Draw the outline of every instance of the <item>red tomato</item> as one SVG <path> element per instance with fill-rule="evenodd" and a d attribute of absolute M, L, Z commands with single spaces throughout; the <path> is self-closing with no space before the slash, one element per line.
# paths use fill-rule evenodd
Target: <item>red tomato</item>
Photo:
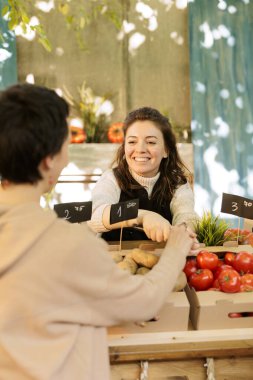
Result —
<path fill-rule="evenodd" d="M 224 237 L 226 237 L 231 240 L 237 240 L 237 237 L 240 233 L 237 228 L 230 228 L 226 230 L 224 234 Z"/>
<path fill-rule="evenodd" d="M 189 281 L 190 286 L 194 288 L 194 289 L 198 291 L 207 289 L 212 286 L 213 280 L 213 274 L 211 270 L 207 269 L 198 269 L 197 271 L 190 276 Z"/>
<path fill-rule="evenodd" d="M 197 264 L 198 268 L 203 269 L 207 269 L 212 270 L 216 269 L 217 266 L 219 261 L 218 256 L 214 253 L 203 250 L 199 252 L 197 256 Z"/>
<path fill-rule="evenodd" d="M 240 287 L 240 292 L 253 292 L 253 286 L 246 284 L 241 284 Z"/>
<path fill-rule="evenodd" d="M 225 231 L 224 236 L 225 237 L 230 238 L 228 239 L 235 241 L 233 240 L 238 240 L 240 244 L 244 243 L 245 239 L 250 232 L 249 230 L 245 230 L 236 228 L 230 228 Z"/>
<path fill-rule="evenodd" d="M 230 265 L 224 264 L 222 265 L 217 267 L 217 268 L 214 272 L 214 279 L 216 279 L 220 276 L 219 275 L 223 270 L 228 269 L 232 269 L 234 268 Z"/>
<path fill-rule="evenodd" d="M 189 276 L 194 273 L 195 271 L 196 273 L 197 267 L 197 263 L 195 258 L 191 258 L 193 259 L 188 259 L 186 262 L 185 266 L 183 270 L 187 277 L 187 278 L 191 277 Z"/>
<path fill-rule="evenodd" d="M 242 313 L 234 312 L 232 312 L 228 314 L 229 318 L 241 318 L 243 316 Z"/>
<path fill-rule="evenodd" d="M 233 260 L 234 261 L 236 254 L 232 252 L 227 252 L 225 255 L 224 260 L 227 265 L 232 265 Z"/>
<path fill-rule="evenodd" d="M 249 273 L 253 273 L 253 254 L 246 251 L 239 251 L 241 252 L 237 253 L 235 258 L 233 262 L 232 263 L 233 268 L 237 270 L 240 274 Z"/>
<path fill-rule="evenodd" d="M 253 232 L 250 233 L 246 236 L 244 240 L 244 244 L 248 244 L 252 246 L 253 246 Z"/>
<path fill-rule="evenodd" d="M 250 230 L 245 229 L 241 229 L 240 232 L 240 234 L 244 236 L 248 236 L 251 232 Z"/>
<path fill-rule="evenodd" d="M 224 292 L 228 293 L 232 293 L 239 292 L 240 290 L 241 281 L 239 273 L 237 272 L 233 269 L 224 269 L 220 274 L 218 278 L 219 286 L 220 284 L 220 289 Z"/>
<path fill-rule="evenodd" d="M 241 282 L 242 284 L 246 284 L 252 286 L 253 286 L 253 274 L 249 273 L 242 275 L 241 278 Z"/>
<path fill-rule="evenodd" d="M 224 260 L 219 258 L 217 266 L 217 268 L 225 264 Z"/>
<path fill-rule="evenodd" d="M 220 285 L 217 277 L 216 279 L 214 279 L 212 286 L 212 288 L 214 288 L 218 290 L 220 290 Z"/>

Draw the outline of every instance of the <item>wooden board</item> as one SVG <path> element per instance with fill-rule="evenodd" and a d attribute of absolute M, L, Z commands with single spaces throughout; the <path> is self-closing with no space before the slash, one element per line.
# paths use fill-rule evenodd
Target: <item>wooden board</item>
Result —
<path fill-rule="evenodd" d="M 207 380 L 207 359 L 197 359 L 183 360 L 160 361 L 148 362 L 148 371 L 147 369 L 148 380 Z M 253 357 L 227 357 L 225 358 L 215 358 L 213 361 L 214 379 L 219 380 L 252 380 L 253 366 Z M 135 380 L 140 379 L 141 367 L 142 362 L 134 362 L 136 363 L 111 364 L 111 380 Z"/>
<path fill-rule="evenodd" d="M 137 360 L 148 360 L 179 359 L 199 357 L 205 357 L 238 356 L 253 356 L 253 328 L 240 329 L 202 330 L 195 330 L 160 333 L 134 334 L 130 335 L 108 336 L 108 343 L 111 362 L 125 362 Z"/>
<path fill-rule="evenodd" d="M 161 253 L 165 245 L 165 242 L 159 243 L 147 241 L 122 241 L 122 243 L 120 246 L 119 242 L 111 242 L 108 245 L 108 251 L 119 251 L 124 255 L 128 252 L 135 248 L 138 248 L 150 251 L 154 251 L 156 253 Z M 253 247 L 250 245 L 239 245 L 237 244 L 233 245 L 229 245 L 217 246 L 207 246 L 209 247 L 202 246 L 201 249 L 220 254 L 227 252 L 232 252 L 236 253 L 242 251 L 247 251 L 253 253 Z"/>
<path fill-rule="evenodd" d="M 151 380 L 206 380 L 206 378 L 220 380 L 253 380 L 253 329 L 223 330 L 194 331 L 156 334 L 148 334 L 140 336 L 122 337 L 109 337 L 109 348 L 111 367 L 111 380 L 136 380 L 141 378 Z M 142 377 L 142 373 L 143 363 L 146 363 L 147 377 Z M 207 377 L 207 372 L 214 374 L 215 377 Z"/>

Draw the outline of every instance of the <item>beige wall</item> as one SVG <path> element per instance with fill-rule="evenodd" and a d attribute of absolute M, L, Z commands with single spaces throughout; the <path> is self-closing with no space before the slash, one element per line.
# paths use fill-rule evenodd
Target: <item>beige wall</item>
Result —
<path fill-rule="evenodd" d="M 147 105 L 153 106 L 168 114 L 175 124 L 188 127 L 190 122 L 188 38 L 187 9 L 177 9 L 175 3 L 170 8 L 161 1 L 154 0 L 147 2 L 157 13 L 158 28 L 154 31 L 149 31 L 146 26 L 148 21 L 141 22 L 135 9 L 135 1 L 122 1 L 125 5 L 124 16 L 136 25 L 136 29 L 127 35 L 122 42 L 117 39 L 118 32 L 112 23 L 100 18 L 97 22 L 92 24 L 84 31 L 83 36 L 87 46 L 87 51 L 81 51 L 76 40 L 74 33 L 66 28 L 63 18 L 58 12 L 52 10 L 49 14 L 38 13 L 47 30 L 48 36 L 53 45 L 53 53 L 47 53 L 42 46 L 33 41 L 29 42 L 20 37 L 17 38 L 18 76 L 20 81 L 24 81 L 27 74 L 34 73 L 36 84 L 41 84 L 53 87 L 61 87 L 65 85 L 75 95 L 76 89 L 84 79 L 97 95 L 112 94 L 112 99 L 115 109 L 113 116 L 113 121 L 122 119 L 129 110 L 140 106 Z M 145 35 L 146 41 L 136 51 L 134 55 L 130 54 L 128 50 L 128 40 L 136 31 Z M 179 36 L 184 42 L 180 45 L 175 41 Z M 64 51 L 62 55 L 56 54 L 60 47 Z M 127 10 L 127 4 L 131 4 Z"/>

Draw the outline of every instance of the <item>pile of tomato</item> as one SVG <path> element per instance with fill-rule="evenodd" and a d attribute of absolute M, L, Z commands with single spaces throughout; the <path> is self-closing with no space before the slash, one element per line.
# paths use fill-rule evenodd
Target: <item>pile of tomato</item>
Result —
<path fill-rule="evenodd" d="M 241 251 L 237 253 L 230 252 L 226 252 L 222 258 L 219 258 L 217 254 L 204 250 L 200 251 L 196 257 L 191 257 L 187 259 L 184 269 L 183 269 L 187 277 L 188 285 L 198 291 L 211 290 L 220 291 L 228 293 L 245 292 L 253 292 L 253 254 L 246 251 Z"/>
<path fill-rule="evenodd" d="M 239 244 L 248 244 L 253 246 L 253 232 L 250 231 L 250 230 L 234 228 L 230 228 L 225 231 L 224 236 L 227 240 L 238 241 Z"/>

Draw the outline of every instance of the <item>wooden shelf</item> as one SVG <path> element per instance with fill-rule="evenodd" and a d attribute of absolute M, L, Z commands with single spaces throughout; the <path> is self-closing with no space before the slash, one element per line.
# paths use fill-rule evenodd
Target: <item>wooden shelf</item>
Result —
<path fill-rule="evenodd" d="M 116 336 L 108 336 L 108 340 L 110 359 L 112 363 L 126 362 L 146 360 L 150 361 L 157 360 L 185 359 L 196 358 L 238 356 L 253 356 L 253 328 L 248 328 L 244 329 L 211 330 L 199 331 L 191 331 L 160 333 L 136 334 Z"/>

